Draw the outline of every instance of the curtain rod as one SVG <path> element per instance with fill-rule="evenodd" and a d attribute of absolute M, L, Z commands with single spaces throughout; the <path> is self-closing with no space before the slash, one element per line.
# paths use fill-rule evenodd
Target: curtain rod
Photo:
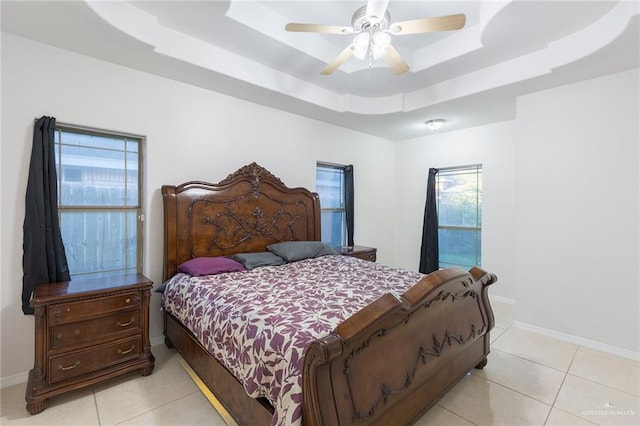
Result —
<path fill-rule="evenodd" d="M 439 168 L 437 168 L 438 172 L 444 171 L 444 172 L 448 171 L 457 170 L 469 169 L 474 168 L 478 169 L 482 167 L 482 164 L 472 164 L 470 165 L 458 166 Z"/>
<path fill-rule="evenodd" d="M 339 168 L 344 168 L 349 166 L 347 165 L 321 161 L 317 161 L 317 165 L 324 166 Z"/>
<path fill-rule="evenodd" d="M 78 130 L 103 135 L 118 136 L 128 138 L 132 138 L 146 140 L 146 136 L 142 135 L 125 132 L 116 131 L 98 128 L 67 123 L 58 121 L 56 119 L 56 127 L 61 127 L 67 129 L 74 130 Z M 38 121 L 41 117 L 34 118 L 34 125 Z"/>

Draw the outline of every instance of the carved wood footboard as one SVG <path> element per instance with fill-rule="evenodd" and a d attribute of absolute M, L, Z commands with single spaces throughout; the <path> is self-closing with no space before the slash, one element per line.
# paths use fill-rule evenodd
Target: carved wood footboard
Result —
<path fill-rule="evenodd" d="M 432 273 L 406 291 L 400 298 L 390 294 L 386 294 L 338 326 L 335 332 L 326 338 L 313 343 L 305 356 L 304 381 L 304 425 L 395 424 L 409 424 L 417 419 L 468 372 L 474 367 L 483 368 L 489 351 L 489 331 L 494 327 L 494 317 L 488 301 L 487 287 L 498 279 L 476 267 L 468 273 L 458 268 L 450 268 Z"/>

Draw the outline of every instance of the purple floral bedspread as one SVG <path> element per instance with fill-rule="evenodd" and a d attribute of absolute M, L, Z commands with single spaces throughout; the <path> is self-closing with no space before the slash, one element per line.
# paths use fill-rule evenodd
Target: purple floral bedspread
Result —
<path fill-rule="evenodd" d="M 400 294 L 422 278 L 422 274 L 393 268 L 347 256 L 325 256 L 277 266 L 262 267 L 247 271 L 200 277 L 178 274 L 171 279 L 164 292 L 164 308 L 190 329 L 208 351 L 238 378 L 251 398 L 266 397 L 275 408 L 272 425 L 302 425 L 302 374 L 305 349 L 313 341 L 330 333 L 340 323 L 385 293 L 392 291 Z"/>

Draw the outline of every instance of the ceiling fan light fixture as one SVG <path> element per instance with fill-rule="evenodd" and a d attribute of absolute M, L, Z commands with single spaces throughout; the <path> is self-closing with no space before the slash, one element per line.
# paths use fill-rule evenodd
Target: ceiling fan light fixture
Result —
<path fill-rule="evenodd" d="M 446 120 L 439 118 L 437 119 L 433 119 L 425 121 L 425 123 L 428 129 L 434 132 L 438 131 L 444 124 Z"/>
<path fill-rule="evenodd" d="M 353 43 L 355 48 L 367 48 L 370 42 L 370 34 L 367 32 L 360 32 L 354 39 Z"/>
<path fill-rule="evenodd" d="M 366 48 L 368 47 L 362 48 L 358 48 L 360 47 L 353 46 L 353 56 L 357 58 L 357 59 L 364 60 L 367 54 L 368 49 Z"/>
<path fill-rule="evenodd" d="M 375 60 L 379 59 L 385 56 L 391 41 L 391 38 L 389 34 L 381 32 L 375 32 L 372 37 L 371 50 L 372 55 Z"/>
<path fill-rule="evenodd" d="M 369 46 L 371 40 L 369 32 L 362 32 L 356 36 L 353 41 L 353 56 L 361 60 L 365 58 L 368 50 Z"/>
<path fill-rule="evenodd" d="M 387 33 L 379 31 L 376 31 L 373 35 L 373 44 L 383 49 L 385 49 L 390 45 L 391 41 L 391 36 Z"/>

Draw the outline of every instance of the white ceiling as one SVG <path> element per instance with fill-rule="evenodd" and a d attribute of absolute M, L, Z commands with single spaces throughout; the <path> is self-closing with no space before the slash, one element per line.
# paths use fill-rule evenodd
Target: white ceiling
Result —
<path fill-rule="evenodd" d="M 354 36 L 287 32 L 283 28 L 288 21 L 350 26 L 353 13 L 367 1 L 306 0 L 148 1 L 1 1 L 3 31 L 101 59 L 375 135 L 396 141 L 429 133 L 423 121 L 434 118 L 446 118 L 445 131 L 514 118 L 516 96 L 640 66 L 640 15 L 638 1 L 550 1 L 508 0 L 496 1 L 419 1 L 391 0 L 388 7 L 392 22 L 461 13 L 468 18 L 462 31 L 396 36 L 391 41 L 412 70 L 396 77 L 381 59 L 371 64 L 352 58 L 330 76 L 322 76 L 319 71 L 349 44 Z"/>

